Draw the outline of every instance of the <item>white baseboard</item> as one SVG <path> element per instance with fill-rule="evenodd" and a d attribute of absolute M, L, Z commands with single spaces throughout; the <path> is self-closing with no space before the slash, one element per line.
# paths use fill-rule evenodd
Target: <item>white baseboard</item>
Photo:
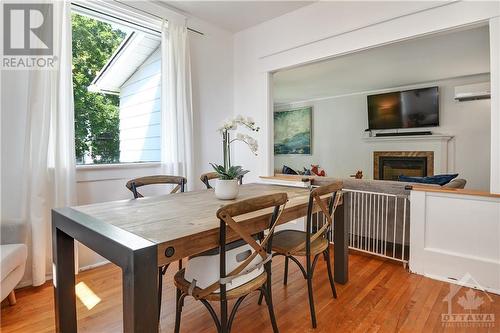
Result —
<path fill-rule="evenodd" d="M 105 261 L 98 262 L 94 264 L 89 265 L 82 267 L 80 267 L 79 272 L 87 271 L 88 270 L 103 266 L 107 264 L 112 263 L 108 260 L 103 260 Z"/>

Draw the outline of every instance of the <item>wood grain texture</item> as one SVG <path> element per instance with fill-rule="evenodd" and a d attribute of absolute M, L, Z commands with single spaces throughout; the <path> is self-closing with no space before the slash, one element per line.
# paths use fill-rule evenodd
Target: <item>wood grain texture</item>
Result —
<path fill-rule="evenodd" d="M 484 191 L 468 189 L 464 189 L 448 188 L 439 186 L 411 185 L 411 189 L 417 191 L 431 192 L 438 193 L 447 193 L 461 195 L 467 195 L 485 197 L 500 198 L 500 193 L 492 193 Z"/>
<path fill-rule="evenodd" d="M 200 180 L 205 183 L 206 180 L 211 180 L 220 178 L 219 177 L 219 175 L 215 172 L 206 172 L 208 173 L 204 173 L 200 176 Z"/>
<path fill-rule="evenodd" d="M 182 192 L 187 181 L 185 177 L 178 176 L 162 175 L 155 175 L 151 176 L 140 177 L 130 180 L 126 183 L 126 187 L 133 193 L 135 198 L 143 197 L 143 195 L 138 192 L 136 189 L 143 186 L 161 184 L 170 184 L 177 185 L 172 189 L 170 193 L 175 193 L 179 191 L 182 186 Z"/>
<path fill-rule="evenodd" d="M 273 251 L 277 253 L 283 254 L 287 254 L 291 253 L 295 256 L 303 256 L 307 255 L 305 246 L 306 238 L 306 232 L 295 230 L 283 230 L 277 232 L 274 236 L 272 246 Z M 328 246 L 328 240 L 320 237 L 311 242 L 311 247 L 310 251 L 311 255 L 315 255 L 323 252 Z"/>
<path fill-rule="evenodd" d="M 240 187 L 240 192 L 236 200 L 220 200 L 216 198 L 212 190 L 207 190 L 179 193 L 169 195 L 111 202 L 74 207 L 73 209 L 104 222 L 109 223 L 126 231 L 158 244 L 158 262 L 159 266 L 211 249 L 218 246 L 218 239 L 219 221 L 216 215 L 217 210 L 226 204 L 259 196 L 286 192 L 289 201 L 279 223 L 285 223 L 306 215 L 309 189 L 263 184 L 245 184 Z M 261 211 L 242 215 L 235 219 L 249 233 L 255 233 L 267 228 L 273 207 Z M 228 230 L 227 241 L 235 240 L 237 236 L 235 232 Z M 165 253 L 168 248 L 173 249 L 173 254 L 167 258 Z M 320 209 L 315 205 L 315 210 Z"/>
<path fill-rule="evenodd" d="M 447 303 L 442 301 L 451 289 L 449 284 L 409 273 L 399 264 L 356 253 L 350 253 L 350 282 L 345 285 L 337 285 L 338 299 L 332 299 L 324 261 L 319 259 L 314 276 L 315 298 L 317 312 L 318 328 L 313 331 L 310 327 L 306 283 L 296 265 L 290 264 L 287 287 L 282 286 L 283 260 L 280 256 L 273 259 L 273 299 L 279 330 L 284 333 L 293 332 L 438 332 L 498 332 L 500 328 L 500 296 L 476 291 L 484 302 L 476 312 L 496 314 L 495 326 L 491 328 L 446 328 L 442 326 L 440 315 L 447 312 Z M 79 332 L 122 332 L 121 283 L 121 270 L 112 264 L 80 273 L 77 277 L 77 282 L 83 282 L 100 298 L 100 302 L 89 310 L 77 299 L 77 307 Z M 45 333 L 54 332 L 53 286 L 49 282 L 40 287 L 30 287 L 17 290 L 17 306 L 9 306 L 7 300 L 2 303 L 0 329 L 2 333 L 19 333 L 30 332 Z M 266 305 L 257 306 L 258 292 L 248 296 L 243 303 L 234 322 L 233 331 L 239 333 L 272 332 Z M 208 333 L 215 332 L 212 320 L 202 305 L 188 297 L 183 312 L 181 332 L 195 332 Z M 175 288 L 172 281 L 175 270 L 170 268 L 164 278 L 164 285 L 160 332 L 173 332 L 175 313 Z M 459 312 L 464 309 L 455 301 L 453 311 Z M 455 296 L 457 300 L 469 289 L 464 288 Z"/>
<path fill-rule="evenodd" d="M 236 299 L 244 295 L 246 295 L 256 290 L 262 286 L 266 281 L 266 274 L 264 271 L 263 273 L 246 283 L 242 285 L 227 291 L 226 296 L 228 300 L 232 299 Z M 183 293 L 188 294 L 190 288 L 191 282 L 186 280 L 184 276 L 185 274 L 185 268 L 175 274 L 174 279 L 174 285 L 182 291 Z M 220 293 L 211 293 L 202 298 L 210 301 L 220 301 Z M 203 290 L 198 287 L 194 287 L 193 294 L 198 294 Z"/>

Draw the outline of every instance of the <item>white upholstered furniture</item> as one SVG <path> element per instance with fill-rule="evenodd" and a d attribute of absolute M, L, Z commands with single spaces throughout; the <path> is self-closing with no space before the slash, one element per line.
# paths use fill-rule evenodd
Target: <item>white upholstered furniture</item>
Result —
<path fill-rule="evenodd" d="M 1 283 L 0 281 L 1 298 L 2 302 L 8 295 L 10 305 L 14 305 L 16 301 L 14 290 L 23 277 L 25 270 L 27 256 L 26 235 L 26 225 L 6 222 L 2 222 L 1 226 L 0 265 Z"/>

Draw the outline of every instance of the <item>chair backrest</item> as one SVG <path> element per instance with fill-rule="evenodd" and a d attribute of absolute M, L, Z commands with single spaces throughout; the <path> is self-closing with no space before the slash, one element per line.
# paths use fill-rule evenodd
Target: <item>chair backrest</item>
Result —
<path fill-rule="evenodd" d="M 219 175 L 215 172 L 207 172 L 209 173 L 205 173 L 200 176 L 200 180 L 203 182 L 207 189 L 209 189 L 214 188 L 210 185 L 209 181 L 214 179 L 218 179 L 219 177 Z M 239 183 L 241 186 L 242 182 L 243 176 L 238 177 Z"/>
<path fill-rule="evenodd" d="M 134 198 L 139 198 L 144 196 L 136 190 L 137 188 L 148 185 L 161 184 L 169 184 L 176 185 L 170 193 L 175 193 L 179 191 L 184 192 L 187 181 L 185 177 L 178 176 L 162 175 L 155 175 L 151 176 L 148 176 L 137 178 L 131 180 L 126 183 L 126 187 L 134 194 Z"/>
<path fill-rule="evenodd" d="M 220 208 L 215 215 L 220 219 L 219 240 L 220 280 L 201 290 L 194 296 L 199 299 L 219 289 L 222 295 L 226 290 L 226 284 L 239 276 L 250 273 L 270 261 L 271 257 L 272 238 L 282 212 L 288 199 L 286 193 L 276 193 L 247 199 L 226 205 Z M 268 226 L 270 231 L 260 243 L 237 222 L 232 218 L 245 214 L 265 210 L 263 209 L 274 208 L 273 212 L 270 216 Z M 227 226 L 233 231 L 247 244 L 254 250 L 234 269 L 230 272 L 226 274 L 226 242 Z M 251 266 L 251 264 L 258 255 L 261 259 L 258 265 Z"/>
<path fill-rule="evenodd" d="M 337 181 L 314 188 L 311 192 L 309 197 L 308 208 L 306 223 L 306 238 L 305 242 L 296 246 L 296 248 L 291 250 L 290 253 L 301 249 L 306 248 L 306 252 L 309 256 L 311 243 L 320 237 L 324 237 L 331 241 L 329 238 L 330 233 L 333 222 L 333 215 L 340 202 L 342 194 L 343 182 Z M 315 202 L 319 207 L 319 212 L 321 212 L 325 218 L 324 224 L 317 230 L 313 232 L 312 227 L 312 223 L 314 211 L 314 206 Z M 328 201 L 325 203 L 325 198 Z"/>

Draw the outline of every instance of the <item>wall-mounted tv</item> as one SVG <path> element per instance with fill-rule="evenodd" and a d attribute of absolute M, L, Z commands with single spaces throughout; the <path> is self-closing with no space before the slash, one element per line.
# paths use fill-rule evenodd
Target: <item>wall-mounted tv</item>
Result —
<path fill-rule="evenodd" d="M 438 87 L 425 88 L 380 94 L 367 96 L 368 108 L 368 121 L 370 130 L 393 129 L 427 127 L 439 126 L 439 92 Z"/>

